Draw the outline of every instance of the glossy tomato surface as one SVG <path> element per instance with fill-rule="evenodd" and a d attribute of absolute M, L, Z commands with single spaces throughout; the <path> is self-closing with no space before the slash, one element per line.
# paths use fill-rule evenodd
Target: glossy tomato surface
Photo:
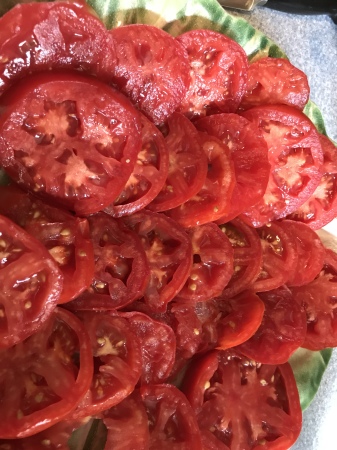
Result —
<path fill-rule="evenodd" d="M 26 189 L 80 214 L 87 214 L 95 212 L 110 204 L 122 190 L 132 171 L 141 144 L 139 115 L 127 99 L 114 89 L 94 78 L 74 73 L 51 73 L 32 76 L 14 87 L 6 97 L 2 97 L 0 103 L 5 112 L 0 118 L 0 162 L 6 169 L 13 179 Z"/>

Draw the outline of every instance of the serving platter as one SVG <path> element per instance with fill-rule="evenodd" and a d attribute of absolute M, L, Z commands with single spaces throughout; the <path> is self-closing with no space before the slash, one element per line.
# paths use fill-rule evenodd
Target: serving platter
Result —
<path fill-rule="evenodd" d="M 249 21 L 249 17 L 233 14 L 225 10 L 214 0 L 165 0 L 161 2 L 153 0 L 128 0 L 124 1 L 106 0 L 88 0 L 88 2 L 108 28 L 131 23 L 145 23 L 154 25 L 176 36 L 187 30 L 199 28 L 207 28 L 222 32 L 235 40 L 243 47 L 251 61 L 263 56 L 286 57 L 285 53 L 275 42 L 253 26 Z M 327 349 L 320 352 L 312 352 L 302 349 L 292 356 L 291 362 L 298 384 L 302 408 L 306 409 L 313 400 L 329 362 L 331 355 L 331 349 Z M 311 118 L 319 131 L 326 134 L 326 129 L 322 115 L 316 104 L 310 101 L 305 109 L 305 113 Z M 0 8 L 0 15 L 17 3 L 22 2 L 14 0 L 3 0 Z M 300 447 L 304 449 L 309 450 L 309 447 Z"/>

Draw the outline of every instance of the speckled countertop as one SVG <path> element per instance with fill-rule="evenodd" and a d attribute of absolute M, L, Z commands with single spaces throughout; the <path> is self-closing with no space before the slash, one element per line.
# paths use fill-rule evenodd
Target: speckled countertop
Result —
<path fill-rule="evenodd" d="M 319 106 L 324 118 L 328 135 L 337 142 L 337 27 L 328 16 L 323 15 L 313 16 L 306 16 L 294 15 L 259 7 L 254 12 L 238 14 L 273 40 L 285 51 L 291 62 L 307 74 L 311 90 L 311 99 Z M 318 393 L 309 407 L 304 413 L 304 423 L 300 438 L 292 448 L 292 450 L 337 450 L 337 441 L 335 432 L 337 425 L 337 350 L 335 350 L 329 365 L 323 377 Z M 337 219 L 326 228 L 337 236 Z"/>

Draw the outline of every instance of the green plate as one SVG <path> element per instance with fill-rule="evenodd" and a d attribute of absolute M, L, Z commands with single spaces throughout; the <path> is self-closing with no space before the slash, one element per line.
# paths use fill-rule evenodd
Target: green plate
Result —
<path fill-rule="evenodd" d="M 226 11 L 214 0 L 86 0 L 108 28 L 133 23 L 142 23 L 151 24 L 163 29 L 174 36 L 178 35 L 188 30 L 199 28 L 207 28 L 218 31 L 227 35 L 235 40 L 243 47 L 251 61 L 263 56 L 280 57 L 286 57 L 283 51 L 270 39 L 252 26 L 243 18 L 232 15 Z M 302 408 L 305 409 L 313 400 L 332 353 L 332 349 L 326 349 L 320 352 L 316 352 L 300 349 L 291 358 L 290 362 L 294 371 L 299 390 Z M 310 100 L 304 111 L 315 124 L 319 131 L 326 134 L 323 118 L 318 107 Z M 11 0 L 1 0 L 0 16 L 16 4 L 27 1 Z M 87 443 L 83 446 L 87 450 L 95 449 L 100 450 L 97 446 L 97 439 L 95 447 L 89 432 Z M 98 438 L 104 431 L 98 430 L 96 421 L 91 431 L 96 430 L 94 434 Z M 74 442 L 72 449 L 78 448 Z"/>

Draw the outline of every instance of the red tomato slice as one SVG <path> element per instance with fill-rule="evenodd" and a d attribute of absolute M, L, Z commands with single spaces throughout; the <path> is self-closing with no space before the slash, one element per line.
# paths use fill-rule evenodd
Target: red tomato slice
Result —
<path fill-rule="evenodd" d="M 242 211 L 258 202 L 264 194 L 267 186 L 270 172 L 270 165 L 268 161 L 268 148 L 261 131 L 253 124 L 246 119 L 236 114 L 218 114 L 200 119 L 195 123 L 198 129 L 216 137 L 225 144 L 230 151 L 233 162 L 236 182 L 228 209 L 220 220 L 222 223 L 227 222 L 237 217 Z"/>
<path fill-rule="evenodd" d="M 206 301 L 221 294 L 231 278 L 233 273 L 233 248 L 228 238 L 219 228 L 215 223 L 209 223 L 190 229 L 188 232 L 192 243 L 193 255 L 194 260 L 190 274 L 184 286 L 179 293 L 179 297 L 189 302 L 195 302 Z"/>
<path fill-rule="evenodd" d="M 302 423 L 302 415 L 296 382 L 290 364 L 274 365 L 258 364 L 253 360 L 248 360 L 232 350 L 219 352 L 210 352 L 201 358 L 192 363 L 184 380 L 183 390 L 197 415 L 198 423 L 207 443 L 207 436 L 214 435 L 205 449 L 228 449 L 232 450 L 253 449 L 279 450 L 290 448 L 299 435 Z M 218 446 L 214 445 L 218 440 Z"/>
<path fill-rule="evenodd" d="M 63 277 L 56 263 L 43 245 L 36 239 L 6 217 L 0 215 L 0 283 L 1 287 L 0 298 L 0 349 L 7 348 L 22 341 L 35 332 L 42 326 L 43 322 L 51 316 L 60 297 L 63 284 Z"/>
<path fill-rule="evenodd" d="M 163 135 L 145 116 L 141 115 L 142 133 L 142 146 L 137 158 L 133 171 L 123 190 L 119 195 L 112 205 L 105 208 L 105 212 L 115 217 L 119 217 L 131 214 L 142 209 L 155 199 L 163 187 L 168 175 L 169 163 L 169 153 Z"/>
<path fill-rule="evenodd" d="M 73 209 L 79 214 L 87 214 L 95 212 L 110 204 L 122 190 L 132 171 L 141 144 L 139 114 L 121 94 L 96 79 L 73 73 L 47 73 L 33 76 L 16 85 L 0 102 L 5 111 L 0 120 L 1 137 L 0 142 L 0 162 L 14 180 L 39 196 L 45 197 L 68 208 Z"/>
<path fill-rule="evenodd" d="M 90 233 L 94 248 L 95 267 L 91 285 L 85 292 L 72 302 L 68 303 L 67 307 L 73 310 L 113 310 L 121 308 L 142 297 L 147 287 L 150 276 L 150 270 L 145 251 L 137 234 L 125 227 L 122 222 L 104 213 L 99 213 L 89 217 Z"/>
<path fill-rule="evenodd" d="M 105 446 L 106 449 L 121 450 L 125 450 L 133 448 L 141 450 L 149 449 L 150 436 L 148 418 L 146 410 L 140 395 L 139 390 L 135 390 L 131 395 L 115 406 L 106 411 L 103 412 L 103 421 L 107 429 L 107 440 Z"/>
<path fill-rule="evenodd" d="M 337 296 L 337 255 L 331 250 L 327 248 L 324 264 L 320 273 L 313 281 L 305 285 L 291 288 L 295 301 L 305 309 L 307 318 L 307 331 L 305 340 L 302 346 L 311 350 L 320 350 L 329 347 L 333 347 L 337 346 L 337 313 L 335 299 Z"/>
<path fill-rule="evenodd" d="M 145 302 L 155 311 L 160 312 L 164 312 L 168 303 L 178 294 L 183 287 L 190 273 L 192 265 L 192 249 L 191 240 L 183 228 L 171 219 L 162 214 L 142 211 L 125 218 L 124 219 L 126 225 L 136 232 L 140 237 L 145 250 L 150 268 L 150 280 L 144 295 Z"/>
<path fill-rule="evenodd" d="M 323 266 L 325 258 L 325 249 L 318 235 L 309 227 L 303 223 L 290 220 L 282 220 L 278 225 L 286 231 L 290 236 L 297 249 L 297 266 L 292 270 L 288 264 L 286 264 L 288 272 L 288 281 L 285 283 L 289 286 L 297 286 L 304 285 L 311 282 L 320 272 Z"/>
<path fill-rule="evenodd" d="M 268 185 L 262 200 L 246 210 L 242 218 L 249 223 L 257 227 L 276 219 L 282 218 L 292 213 L 312 195 L 319 183 L 322 175 L 323 152 L 318 133 L 313 124 L 301 111 L 286 105 L 265 105 L 252 108 L 243 113 L 244 117 L 251 121 L 260 128 L 267 143 L 268 147 L 269 161 L 271 165 L 271 170 Z"/>
<path fill-rule="evenodd" d="M 289 357 L 303 344 L 307 329 L 305 312 L 299 303 L 296 302 L 290 290 L 286 287 L 282 287 L 277 289 L 264 292 L 258 294 L 265 305 L 265 312 L 260 326 L 254 335 L 248 340 L 237 347 L 237 350 L 249 358 L 264 364 L 282 364 L 288 361 Z"/>
<path fill-rule="evenodd" d="M 85 2 L 73 2 L 61 1 L 52 3 L 44 2 L 40 3 L 34 2 L 17 5 L 0 18 L 0 53 L 2 57 L 0 63 L 0 95 L 17 79 L 22 78 L 33 72 L 53 69 L 68 68 L 86 72 L 107 80 L 110 75 L 110 68 L 111 60 L 115 60 L 113 53 L 113 42 L 101 21 L 91 13 Z M 106 48 L 110 49 L 108 54 Z"/>
<path fill-rule="evenodd" d="M 194 227 L 198 225 L 205 224 L 217 220 L 227 211 L 230 206 L 236 179 L 235 181 L 234 165 L 228 147 L 216 138 L 205 133 L 199 133 L 199 138 L 203 149 L 207 157 L 208 163 L 208 169 L 206 178 L 203 186 L 197 194 L 190 198 L 181 205 L 166 212 L 167 215 L 186 227 Z"/>
<path fill-rule="evenodd" d="M 156 124 L 164 122 L 179 106 L 185 94 L 190 82 L 188 58 L 183 46 L 170 35 L 163 30 L 154 26 L 141 24 L 131 24 L 112 29 L 110 33 L 114 41 L 114 47 L 112 55 L 116 54 L 117 62 L 112 59 L 111 68 L 112 80 L 133 102 L 147 116 Z"/>
<path fill-rule="evenodd" d="M 93 246 L 89 236 L 89 227 L 86 219 L 76 218 L 67 212 L 46 204 L 12 184 L 11 186 L 0 186 L 0 214 L 5 215 L 22 227 L 29 233 L 42 242 L 58 265 L 63 275 L 63 288 L 58 303 L 65 303 L 75 298 L 91 284 L 94 271 L 94 263 Z"/>
<path fill-rule="evenodd" d="M 120 313 L 121 317 L 125 317 L 130 324 L 133 331 L 139 339 L 142 358 L 142 373 L 140 379 L 140 385 L 151 384 L 156 384 L 164 382 L 169 376 L 172 370 L 175 360 L 176 344 L 176 340 L 174 332 L 170 326 L 155 320 L 143 313 L 134 311 L 135 312 Z"/>
<path fill-rule="evenodd" d="M 239 219 L 235 219 L 228 223 L 219 225 L 221 231 L 227 235 L 233 247 L 234 253 L 234 273 L 221 295 L 224 298 L 230 298 L 250 287 L 259 276 L 262 263 L 262 245 L 257 231 L 247 225 Z"/>
<path fill-rule="evenodd" d="M 191 83 L 179 109 L 183 113 L 190 119 L 220 112 L 235 112 L 240 103 L 246 87 L 248 64 L 247 56 L 241 46 L 228 37 L 220 33 L 206 29 L 189 31 L 177 37 L 177 39 L 186 49 L 188 54 L 191 74 Z"/>
<path fill-rule="evenodd" d="M 319 135 L 324 155 L 323 174 L 318 186 L 314 192 L 303 204 L 299 206 L 297 210 L 288 216 L 289 219 L 300 221 L 305 223 L 315 230 L 322 228 L 337 216 L 337 148 L 325 135 Z"/>
<path fill-rule="evenodd" d="M 123 318 L 106 313 L 81 311 L 76 313 L 82 321 L 90 337 L 94 361 L 94 371 L 90 387 L 76 408 L 70 415 L 70 420 L 77 420 L 84 417 L 93 416 L 117 404 L 132 393 L 138 381 L 142 371 L 141 348 L 140 343 L 127 320 Z"/>
<path fill-rule="evenodd" d="M 298 247 L 294 236 L 286 226 L 281 226 L 280 222 L 273 222 L 256 229 L 261 241 L 262 251 L 262 261 L 260 273 L 258 277 L 252 285 L 252 289 L 256 292 L 261 292 L 270 291 L 279 287 L 285 284 L 292 278 L 293 274 L 299 267 L 303 270 L 298 260 Z"/>
<path fill-rule="evenodd" d="M 310 88 L 306 74 L 291 64 L 286 58 L 278 58 L 264 57 L 250 64 L 248 71 L 248 77 L 246 91 L 243 97 L 240 105 L 240 109 L 249 109 L 250 107 L 267 104 L 284 104 L 292 106 L 302 110 L 309 99 Z"/>
<path fill-rule="evenodd" d="M 169 166 L 167 179 L 162 189 L 151 203 L 148 208 L 156 212 L 169 210 L 183 204 L 188 200 L 199 192 L 205 181 L 207 173 L 207 158 L 201 144 L 197 130 L 191 122 L 181 114 L 175 113 L 167 120 L 168 131 L 165 139 L 169 154 Z"/>
<path fill-rule="evenodd" d="M 191 406 L 183 393 L 174 386 L 166 384 L 158 384 L 140 387 L 140 392 L 148 417 L 150 436 L 149 450 L 154 450 L 158 449 L 165 450 L 202 450 L 201 437 L 195 414 Z"/>
<path fill-rule="evenodd" d="M 2 396 L 0 412 L 0 434 L 3 439 L 11 439 L 27 437 L 42 431 L 65 418 L 75 408 L 87 391 L 91 382 L 93 370 L 93 360 L 89 336 L 80 321 L 70 312 L 57 308 L 54 313 L 40 328 L 37 332 L 18 345 L 1 351 L 1 359 L 4 369 L 1 373 L 0 381 Z"/>

